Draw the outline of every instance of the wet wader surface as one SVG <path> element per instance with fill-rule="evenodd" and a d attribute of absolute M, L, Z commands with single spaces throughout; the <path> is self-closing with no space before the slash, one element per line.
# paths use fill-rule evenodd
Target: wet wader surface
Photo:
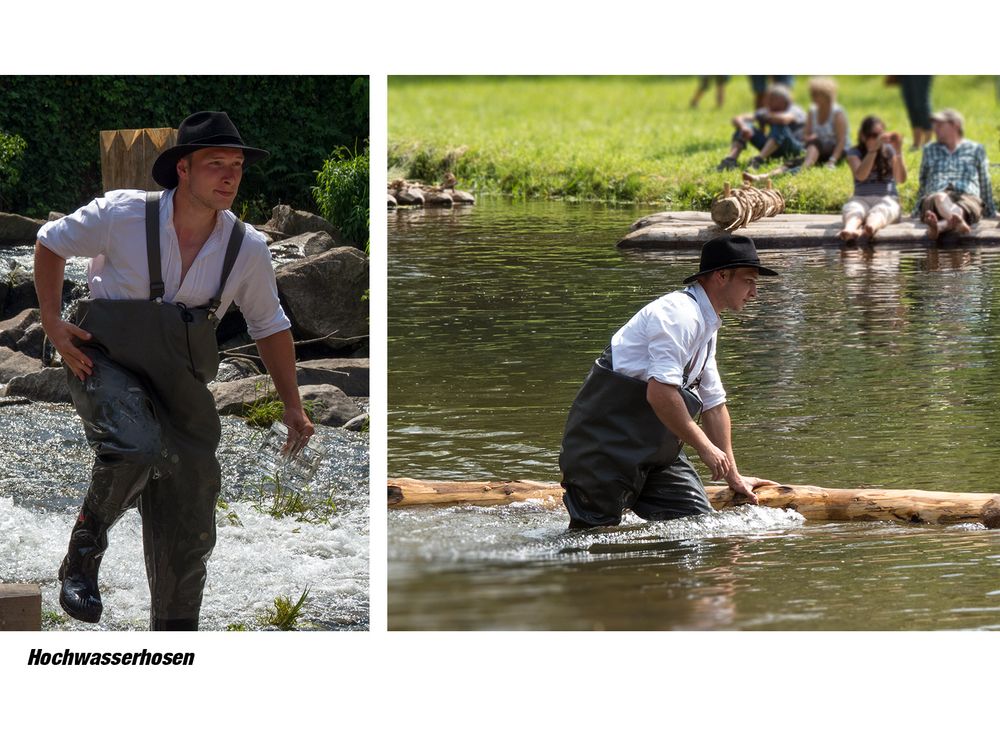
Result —
<path fill-rule="evenodd" d="M 570 528 L 619 525 L 624 510 L 630 509 L 645 520 L 665 520 L 690 515 L 713 512 L 698 474 L 684 453 L 680 440 L 668 430 L 647 401 L 647 382 L 613 371 L 610 345 L 593 366 L 573 403 L 567 419 L 560 456 L 560 468 L 563 474 L 564 502 L 570 515 Z M 694 391 L 697 381 L 680 389 L 690 415 L 696 419 L 701 410 L 701 401 Z M 690 370 L 690 364 L 685 371 L 685 384 Z"/>
<path fill-rule="evenodd" d="M 106 531 L 129 508 L 137 505 L 142 517 L 144 554 L 151 596 L 151 628 L 156 629 L 196 629 L 207 569 L 207 562 L 215 543 L 215 504 L 221 488 L 220 467 L 215 454 L 222 432 L 214 401 L 206 385 L 217 373 L 219 360 L 215 335 L 215 312 L 244 234 L 244 227 L 238 223 L 230 240 L 218 293 L 207 308 L 190 309 L 161 301 L 163 292 L 159 254 L 159 194 L 150 194 L 147 203 L 147 238 L 151 285 L 150 300 L 83 300 L 73 321 L 94 337 L 79 347 L 94 361 L 93 373 L 82 382 L 67 369 L 70 391 L 89 443 L 96 453 L 91 482 L 80 516 L 95 517 Z"/>

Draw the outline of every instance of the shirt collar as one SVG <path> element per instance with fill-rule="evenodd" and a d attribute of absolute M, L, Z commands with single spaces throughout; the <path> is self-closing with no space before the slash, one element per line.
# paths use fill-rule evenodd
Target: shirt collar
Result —
<path fill-rule="evenodd" d="M 704 319 L 712 330 L 718 330 L 722 325 L 722 320 L 714 308 L 703 286 L 698 281 L 694 281 L 688 288 L 694 295 Z"/>
<path fill-rule="evenodd" d="M 176 242 L 176 230 L 173 224 L 173 198 L 177 188 L 164 190 L 161 197 L 161 227 L 168 227 Z M 223 224 L 223 217 L 224 211 L 217 211 L 215 227 L 199 253 L 199 256 L 213 254 L 222 244 L 212 240 L 221 235 Z"/>

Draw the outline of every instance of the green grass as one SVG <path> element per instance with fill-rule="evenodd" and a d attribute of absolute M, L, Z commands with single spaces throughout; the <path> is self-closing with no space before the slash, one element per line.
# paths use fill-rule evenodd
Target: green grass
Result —
<path fill-rule="evenodd" d="M 396 76 L 389 81 L 389 176 L 437 182 L 446 170 L 456 173 L 460 187 L 480 193 L 530 197 L 653 203 L 670 210 L 706 210 L 725 182 L 739 183 L 739 172 L 715 173 L 714 168 L 727 151 L 732 130 L 730 117 L 754 108 L 747 76 L 734 76 L 727 87 L 725 107 L 716 110 L 713 90 L 707 93 L 696 111 L 687 106 L 696 85 L 696 77 L 660 77 L 416 78 Z M 997 88 L 993 76 L 937 76 L 930 95 L 935 109 L 951 106 L 966 115 L 966 137 L 984 143 L 991 161 L 999 161 Z M 902 132 L 908 149 L 911 135 L 899 87 L 885 87 L 882 76 L 841 76 L 839 100 L 848 112 L 852 146 L 862 118 L 877 113 L 890 128 Z M 785 194 L 789 212 L 838 212 L 853 190 L 850 170 L 844 163 L 835 170 L 814 169 L 775 179 L 775 186 Z M 912 206 L 917 190 L 920 154 L 905 152 L 910 179 L 900 188 L 905 208 Z M 808 105 L 807 75 L 796 76 L 794 94 L 799 105 Z M 757 151 L 751 148 L 742 155 L 742 166 Z M 993 170 L 995 195 L 1000 175 Z"/>

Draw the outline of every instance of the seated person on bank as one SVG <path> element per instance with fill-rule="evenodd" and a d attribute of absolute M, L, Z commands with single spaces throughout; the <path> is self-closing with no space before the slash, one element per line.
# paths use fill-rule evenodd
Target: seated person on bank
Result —
<path fill-rule="evenodd" d="M 763 174 L 742 173 L 745 180 L 757 181 L 773 177 L 785 173 L 794 173 L 820 164 L 833 169 L 845 155 L 847 145 L 849 128 L 846 113 L 836 100 L 837 87 L 834 80 L 827 78 L 814 78 L 809 81 L 810 96 L 812 103 L 809 109 L 803 136 L 806 156 L 788 161 L 775 169 Z"/>
<path fill-rule="evenodd" d="M 844 226 L 837 237 L 846 242 L 851 242 L 863 235 L 870 240 L 882 228 L 899 220 L 901 213 L 897 184 L 905 183 L 907 174 L 902 155 L 902 137 L 896 132 L 887 133 L 883 121 L 872 114 L 863 120 L 858 135 L 858 145 L 847 151 L 847 160 L 854 178 L 854 193 L 843 207 L 842 212 Z"/>
<path fill-rule="evenodd" d="M 923 147 L 919 181 L 919 188 L 914 215 L 919 216 L 928 228 L 928 236 L 933 240 L 943 233 L 951 231 L 966 235 L 982 217 L 991 217 L 996 215 L 986 149 L 980 144 L 964 138 L 964 117 L 953 109 L 945 109 L 931 117 L 936 141 Z"/>
<path fill-rule="evenodd" d="M 760 154 L 750 160 L 750 168 L 754 169 L 770 158 L 780 158 L 791 159 L 801 155 L 803 148 L 802 140 L 806 117 L 804 110 L 793 102 L 791 91 L 783 85 L 773 84 L 767 91 L 766 106 L 751 113 L 739 115 L 732 120 L 735 130 L 730 151 L 717 167 L 718 171 L 737 168 L 739 156 L 749 143 L 760 149 Z"/>

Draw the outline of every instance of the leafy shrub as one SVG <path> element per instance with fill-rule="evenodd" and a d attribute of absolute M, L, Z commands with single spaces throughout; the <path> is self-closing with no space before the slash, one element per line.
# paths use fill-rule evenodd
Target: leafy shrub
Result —
<path fill-rule="evenodd" d="M 0 207 L 6 207 L 5 199 L 9 189 L 15 186 L 19 182 L 22 159 L 27 144 L 23 138 L 16 134 L 10 135 L 0 131 Z"/>
<path fill-rule="evenodd" d="M 339 228 L 346 240 L 368 251 L 369 231 L 369 178 L 370 156 L 367 142 L 362 153 L 341 146 L 333 151 L 318 174 L 313 193 L 315 201 L 323 217 Z"/>
<path fill-rule="evenodd" d="M 99 134 L 103 130 L 155 127 L 176 127 L 185 116 L 200 110 L 227 111 L 246 143 L 268 150 L 271 156 L 248 169 L 239 190 L 247 219 L 259 222 L 260 205 L 288 204 L 307 210 L 315 210 L 311 194 L 315 172 L 336 146 L 358 143 L 369 135 L 369 80 L 363 76 L 160 75 L 144 76 L 67 76 L 5 76 L 0 89 L 0 131 L 19 133 L 27 144 L 21 171 L 24 178 L 4 197 L 13 212 L 44 217 L 50 209 L 69 212 L 102 193 Z"/>

